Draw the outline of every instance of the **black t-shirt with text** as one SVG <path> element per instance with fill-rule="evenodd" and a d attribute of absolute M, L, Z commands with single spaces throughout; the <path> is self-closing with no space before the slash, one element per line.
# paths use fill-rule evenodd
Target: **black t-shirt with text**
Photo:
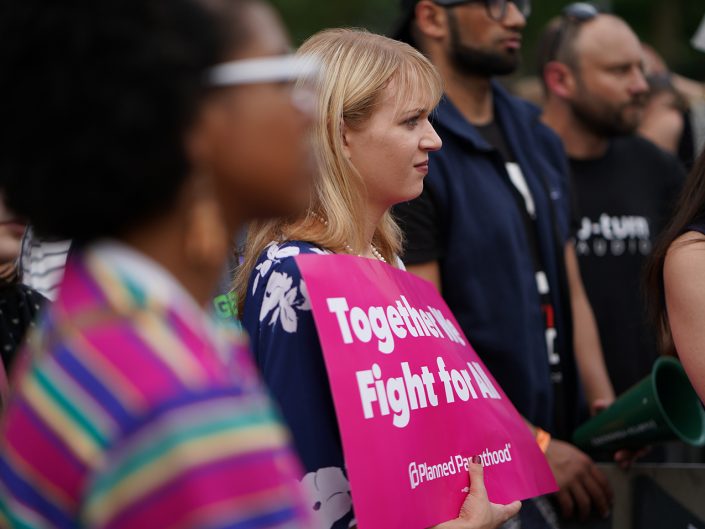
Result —
<path fill-rule="evenodd" d="M 635 136 L 614 139 L 603 157 L 589 160 L 570 160 L 575 204 L 574 213 L 574 229 L 576 249 L 583 281 L 597 321 L 608 371 L 616 392 L 620 394 L 649 373 L 657 354 L 655 333 L 646 322 L 646 312 L 641 286 L 645 262 L 659 233 L 670 217 L 675 200 L 684 179 L 684 172 L 677 159 L 644 139 Z"/>

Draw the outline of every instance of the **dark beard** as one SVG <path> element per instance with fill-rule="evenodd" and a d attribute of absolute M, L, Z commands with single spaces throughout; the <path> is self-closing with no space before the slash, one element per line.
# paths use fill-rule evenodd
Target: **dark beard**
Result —
<path fill-rule="evenodd" d="M 467 74 L 488 77 L 507 75 L 515 72 L 519 65 L 520 57 L 518 53 L 510 54 L 501 54 L 467 46 L 461 43 L 459 26 L 455 14 L 447 9 L 450 33 L 450 49 L 449 58 L 457 70 Z"/>
<path fill-rule="evenodd" d="M 586 104 L 581 101 L 573 101 L 571 105 L 572 111 L 577 119 L 582 123 L 584 127 L 596 136 L 610 138 L 630 135 L 635 133 L 640 121 L 636 119 L 634 123 L 629 123 L 622 118 L 622 113 L 624 106 L 613 109 L 602 108 L 602 109 L 597 108 L 593 105 Z M 638 100 L 630 104 L 641 104 Z"/>

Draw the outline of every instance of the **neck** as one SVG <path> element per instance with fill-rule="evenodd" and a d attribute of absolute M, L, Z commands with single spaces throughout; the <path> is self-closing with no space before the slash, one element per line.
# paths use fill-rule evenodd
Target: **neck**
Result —
<path fill-rule="evenodd" d="M 575 159 L 592 159 L 602 157 L 607 150 L 609 143 L 608 139 L 589 130 L 575 115 L 565 103 L 549 96 L 542 117 L 542 121 L 556 132 L 562 140 L 568 157 Z"/>
<path fill-rule="evenodd" d="M 475 125 L 484 125 L 494 120 L 493 109 L 493 101 L 491 85 L 491 78 L 483 76 L 474 75 L 459 71 L 451 62 L 446 53 L 441 46 L 426 43 L 423 48 L 440 74 L 444 82 L 444 89 L 446 94 L 467 121 Z"/>
<path fill-rule="evenodd" d="M 187 248 L 186 235 L 189 229 L 189 223 L 182 211 L 190 211 L 188 206 L 174 208 L 174 211 L 161 218 L 144 225 L 122 237 L 122 242 L 131 246 L 141 253 L 157 262 L 173 275 L 180 284 L 189 292 L 199 305 L 204 307 L 209 303 L 212 296 L 222 275 L 227 257 L 227 252 L 223 252 L 222 259 L 217 256 L 212 261 L 195 263 Z M 223 248 L 228 248 L 229 241 L 223 241 Z"/>
<path fill-rule="evenodd" d="M 371 258 L 376 258 L 372 251 L 372 247 L 374 235 L 381 220 L 388 208 L 383 207 L 370 204 L 369 203 L 365 211 L 364 230 L 364 242 L 365 246 L 362 255 Z"/>
<path fill-rule="evenodd" d="M 494 118 L 493 103 L 493 98 L 490 78 L 462 74 L 454 70 L 442 74 L 446 83 L 445 90 L 447 95 L 466 120 L 475 125 L 483 125 L 492 122 Z"/>

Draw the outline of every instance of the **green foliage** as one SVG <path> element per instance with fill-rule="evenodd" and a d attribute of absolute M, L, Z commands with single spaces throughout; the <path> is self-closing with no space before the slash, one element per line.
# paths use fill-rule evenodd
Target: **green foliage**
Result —
<path fill-rule="evenodd" d="M 272 0 L 273 4 L 279 9 L 290 31 L 295 44 L 299 44 L 309 36 L 321 29 L 333 27 L 363 27 L 378 33 L 387 33 L 398 14 L 399 3 L 394 0 Z"/>
<path fill-rule="evenodd" d="M 705 12 L 705 2 L 689 0 L 603 0 L 596 3 L 626 19 L 643 40 L 653 45 L 664 57 L 673 70 L 700 80 L 705 79 L 705 55 L 692 49 L 690 40 Z M 379 33 L 388 33 L 399 18 L 399 0 L 271 0 L 282 15 L 291 33 L 294 43 L 298 45 L 310 35 L 323 28 L 345 26 L 364 27 Z M 534 46 L 539 34 L 546 23 L 570 2 L 565 0 L 534 0 L 533 12 L 526 27 L 524 45 L 524 73 L 531 74 L 535 63 Z"/>

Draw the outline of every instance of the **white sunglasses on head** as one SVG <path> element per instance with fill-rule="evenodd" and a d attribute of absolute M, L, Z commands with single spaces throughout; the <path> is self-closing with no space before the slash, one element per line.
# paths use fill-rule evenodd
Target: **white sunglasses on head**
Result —
<path fill-rule="evenodd" d="M 261 83 L 307 81 L 315 79 L 320 73 L 321 67 L 320 62 L 312 57 L 303 57 L 290 55 L 237 60 L 219 64 L 207 70 L 206 75 L 206 81 L 209 86 L 217 87 Z"/>

